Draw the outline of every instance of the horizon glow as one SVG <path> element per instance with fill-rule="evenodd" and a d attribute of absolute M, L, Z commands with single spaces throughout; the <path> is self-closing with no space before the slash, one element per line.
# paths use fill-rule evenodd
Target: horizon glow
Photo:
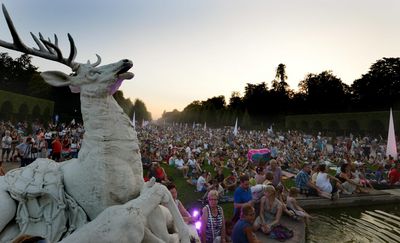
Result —
<path fill-rule="evenodd" d="M 64 1 L 38 0 L 3 0 L 22 40 L 30 47 L 37 47 L 29 34 L 41 32 L 44 36 L 53 38 L 53 33 L 58 34 L 59 44 L 64 54 L 70 52 L 66 33 L 71 33 L 78 49 L 77 62 L 84 62 L 95 59 L 95 53 L 101 55 L 104 65 L 125 58 L 133 59 L 135 78 L 122 84 L 121 89 L 126 97 L 134 101 L 137 97 L 144 102 L 155 120 L 165 111 L 180 110 L 195 100 L 203 100 L 221 95 L 228 101 L 233 91 L 238 91 L 243 95 L 246 83 L 266 83 L 269 87 L 275 76 L 276 67 L 281 63 L 285 64 L 290 88 L 296 90 L 299 82 L 309 73 L 319 73 L 329 69 L 346 84 L 350 84 L 368 71 L 371 64 L 384 57 L 400 57 L 400 32 L 396 30 L 400 21 L 400 0 L 355 0 L 351 1 L 305 0 L 271 1 L 255 0 L 250 3 L 238 0 L 220 1 L 207 0 L 182 2 L 177 0 L 168 1 L 158 0 L 147 1 L 127 0 L 84 2 L 76 0 Z M 70 73 L 69 69 L 60 64 L 34 57 L 31 64 L 39 67 L 39 71 L 58 70 Z M 0 39 L 8 42 L 12 39 L 4 19 L 0 16 Z M 0 52 L 7 52 L 15 58 L 22 54 L 0 47 Z"/>

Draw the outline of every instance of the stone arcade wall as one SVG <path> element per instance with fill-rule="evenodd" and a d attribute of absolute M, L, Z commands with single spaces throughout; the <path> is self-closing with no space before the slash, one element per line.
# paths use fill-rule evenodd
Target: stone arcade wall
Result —
<path fill-rule="evenodd" d="M 53 115 L 54 107 L 54 102 L 50 100 L 42 99 L 23 95 L 7 91 L 0 90 L 0 120 L 7 120 L 16 118 L 17 119 L 36 118 L 40 117 L 47 118 L 51 117 Z"/>
<path fill-rule="evenodd" d="M 350 113 L 342 113 L 322 114 L 300 115 L 286 116 L 285 121 L 285 125 L 287 129 L 296 129 L 311 132 L 317 132 L 321 131 L 328 132 L 332 132 L 338 135 L 349 134 L 350 132 L 354 134 L 363 133 L 375 134 L 376 135 L 380 134 L 384 137 L 387 136 L 387 132 L 389 123 L 389 110 L 387 111 L 368 112 Z M 393 110 L 394 124 L 396 130 L 396 134 L 399 134 L 400 130 L 400 112 Z"/>

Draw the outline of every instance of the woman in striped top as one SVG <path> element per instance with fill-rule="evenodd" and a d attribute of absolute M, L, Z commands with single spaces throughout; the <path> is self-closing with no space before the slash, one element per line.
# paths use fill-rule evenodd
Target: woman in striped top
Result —
<path fill-rule="evenodd" d="M 226 242 L 225 221 L 224 217 L 223 210 L 218 204 L 218 192 L 215 190 L 211 190 L 208 194 L 208 204 L 202 210 L 202 216 L 201 220 L 202 224 L 201 233 L 201 243 L 215 243 L 219 242 L 224 243 Z"/>

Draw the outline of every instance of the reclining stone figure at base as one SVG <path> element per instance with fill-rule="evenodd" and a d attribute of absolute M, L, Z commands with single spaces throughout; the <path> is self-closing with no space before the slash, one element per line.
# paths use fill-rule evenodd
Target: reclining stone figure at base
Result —
<path fill-rule="evenodd" d="M 67 235 L 76 242 L 88 242 L 88 238 L 79 229 L 84 222 L 82 214 L 94 223 L 85 224 L 85 232 L 96 232 L 96 227 L 100 227 L 115 208 L 119 210 L 128 210 L 135 205 L 135 210 L 139 216 L 124 218 L 133 221 L 125 225 L 127 232 L 142 232 L 147 242 L 175 242 L 176 234 L 165 235 L 166 224 L 161 220 L 143 220 L 148 215 L 144 212 L 157 212 L 160 202 L 167 201 L 171 194 L 162 185 L 144 184 L 140 152 L 136 133 L 128 117 L 112 96 L 125 79 L 132 79 L 134 75 L 128 71 L 133 65 L 131 61 L 126 59 L 111 64 L 100 66 L 101 58 L 97 55 L 98 60 L 92 65 L 89 61 L 85 64 L 75 62 L 76 50 L 73 38 L 68 34 L 71 50 L 68 58 L 64 58 L 58 46 L 58 39 L 56 35 L 54 43 L 49 40 L 45 40 L 41 34 L 32 36 L 39 49 L 29 48 L 22 42 L 4 5 L 1 6 L 13 39 L 13 44 L 0 40 L 0 46 L 61 63 L 70 67 L 74 73 L 70 75 L 57 71 L 47 71 L 40 74 L 52 86 L 69 86 L 72 92 L 80 92 L 81 109 L 85 130 L 83 142 L 78 158 L 55 165 L 54 161 L 43 159 L 34 161 L 30 167 L 11 172 L 9 176 L 0 179 L 0 241 L 26 233 L 35 234 L 57 242 Z M 56 188 L 64 188 L 65 192 L 54 189 L 60 193 L 61 197 L 52 197 L 53 193 L 48 193 L 46 200 L 39 198 L 45 195 L 37 191 L 36 202 L 47 202 L 52 199 L 54 204 L 60 206 L 61 210 L 53 211 L 41 205 L 34 207 L 24 205 L 25 195 L 30 192 L 26 174 L 32 175 L 32 181 L 44 182 L 53 177 L 54 182 L 62 181 L 62 186 Z M 168 208 L 171 212 L 181 242 L 189 242 L 188 230 L 174 203 L 168 203 Z M 59 225 L 43 229 L 41 225 L 54 223 L 49 220 L 55 218 L 57 213 L 65 214 L 66 219 L 60 218 L 56 221 Z M 118 242 L 130 242 L 131 237 L 126 235 Z M 148 188 L 152 188 L 160 193 L 146 194 Z M 110 227 L 110 235 L 116 228 Z M 145 198 L 149 203 L 141 203 Z M 135 238 L 135 242 L 140 242 L 140 238 Z M 125 219 L 112 218 L 116 221 Z M 18 227 L 12 221 L 16 220 Z M 33 217 L 38 220 L 30 221 Z M 68 221 L 72 224 L 63 223 Z M 36 194 L 31 192 L 31 196 Z"/>

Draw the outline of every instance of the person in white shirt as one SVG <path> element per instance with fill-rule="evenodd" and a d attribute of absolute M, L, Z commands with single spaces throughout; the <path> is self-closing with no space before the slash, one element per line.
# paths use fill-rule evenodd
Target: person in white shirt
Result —
<path fill-rule="evenodd" d="M 175 166 L 178 170 L 182 171 L 184 178 L 187 179 L 188 177 L 188 173 L 189 167 L 186 165 L 185 165 L 184 161 L 180 155 L 178 155 L 178 157 L 175 161 Z"/>
<path fill-rule="evenodd" d="M 168 163 L 170 166 L 175 166 L 176 156 L 174 155 L 170 157 Z"/>
<path fill-rule="evenodd" d="M 202 170 L 195 157 L 191 158 L 189 158 L 188 160 L 188 164 L 189 170 L 192 172 L 189 174 L 197 174 L 201 173 Z"/>
<path fill-rule="evenodd" d="M 207 178 L 208 174 L 205 170 L 202 174 L 197 180 L 196 188 L 198 192 L 206 192 L 208 188 L 209 184 L 207 182 Z"/>

